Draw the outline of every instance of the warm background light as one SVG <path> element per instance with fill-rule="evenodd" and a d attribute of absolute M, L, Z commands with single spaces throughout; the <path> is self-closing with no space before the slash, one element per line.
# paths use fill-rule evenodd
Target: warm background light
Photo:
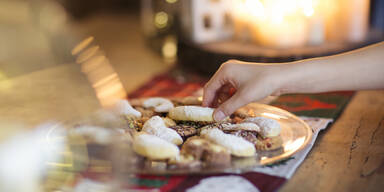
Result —
<path fill-rule="evenodd" d="M 155 25 L 156 27 L 162 29 L 160 28 L 165 28 L 167 26 L 168 22 L 168 14 L 164 12 L 159 12 L 157 13 L 156 13 L 154 21 L 155 21 Z"/>
<path fill-rule="evenodd" d="M 101 105 L 102 106 L 107 108 L 113 106 L 118 100 L 125 99 L 127 95 L 125 90 L 117 74 L 107 58 L 103 52 L 98 45 L 91 45 L 94 41 L 94 37 L 88 37 L 81 42 L 72 50 L 72 54 L 77 56 L 76 62 L 81 65 L 81 70 L 87 77 L 92 86 Z"/>
<path fill-rule="evenodd" d="M 349 1 L 343 0 L 250 0 L 235 0 L 232 1 L 235 37 L 242 40 L 247 39 L 262 45 L 272 47 L 293 47 L 302 46 L 310 44 L 320 44 L 326 41 L 341 42 L 359 42 L 364 40 L 368 29 L 369 9 L 369 0 L 353 0 Z"/>

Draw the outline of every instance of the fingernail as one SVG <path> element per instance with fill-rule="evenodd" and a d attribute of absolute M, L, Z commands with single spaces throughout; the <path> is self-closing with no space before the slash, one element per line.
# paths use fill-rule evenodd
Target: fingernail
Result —
<path fill-rule="evenodd" d="M 216 122 L 220 121 L 225 118 L 225 114 L 221 111 L 217 111 L 216 113 L 215 111 L 214 117 L 215 121 L 218 121 Z"/>

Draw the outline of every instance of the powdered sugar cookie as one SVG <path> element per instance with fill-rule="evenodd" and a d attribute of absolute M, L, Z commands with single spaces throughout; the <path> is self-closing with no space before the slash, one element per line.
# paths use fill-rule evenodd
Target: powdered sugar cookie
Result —
<path fill-rule="evenodd" d="M 148 99 L 143 102 L 143 106 L 146 108 L 150 108 L 153 107 L 155 112 L 167 112 L 174 107 L 173 103 L 169 100 L 164 98 L 158 97 L 153 97 Z"/>
<path fill-rule="evenodd" d="M 215 143 L 224 147 L 230 151 L 232 155 L 241 157 L 254 156 L 256 152 L 255 149 L 254 145 L 243 138 L 228 134 L 225 134 L 224 132 L 217 128 L 206 128 L 208 129 L 203 129 L 200 134 L 205 138 Z"/>
<path fill-rule="evenodd" d="M 150 134 L 155 135 L 161 138 L 174 144 L 179 145 L 183 143 L 183 141 L 181 137 L 176 131 L 165 126 L 164 122 L 162 118 L 158 116 L 154 116 L 152 117 L 144 123 L 142 130 Z"/>
<path fill-rule="evenodd" d="M 260 132 L 263 137 L 274 137 L 280 135 L 281 129 L 281 128 L 278 122 L 272 119 L 267 118 L 263 117 L 249 117 L 251 118 L 247 118 L 242 122 L 251 122 L 257 124 L 260 128 Z"/>
<path fill-rule="evenodd" d="M 214 110 L 213 108 L 194 106 L 180 106 L 174 108 L 170 110 L 168 116 L 173 119 L 175 120 L 184 121 L 188 121 L 207 122 L 213 122 L 213 114 Z"/>
<path fill-rule="evenodd" d="M 154 135 L 149 134 L 144 132 L 140 132 L 134 136 L 133 146 L 133 150 L 137 153 L 152 160 L 163 160 L 167 159 L 174 158 L 179 155 L 179 148 L 174 144 L 160 138 Z"/>
<path fill-rule="evenodd" d="M 142 114 L 131 106 L 129 102 L 126 100 L 119 100 L 115 105 L 114 109 L 113 109 L 117 114 L 122 115 L 133 116 L 137 118 L 141 117 Z"/>

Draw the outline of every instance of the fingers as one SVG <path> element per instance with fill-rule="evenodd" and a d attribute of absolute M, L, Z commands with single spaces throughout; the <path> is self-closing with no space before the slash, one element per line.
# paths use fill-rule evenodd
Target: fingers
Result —
<path fill-rule="evenodd" d="M 227 84 L 231 84 L 232 83 L 228 81 L 231 79 L 231 65 L 229 64 L 233 64 L 237 62 L 236 60 L 230 60 L 224 63 L 223 63 L 219 69 L 204 87 L 203 102 L 203 106 L 212 106 L 214 101 L 217 96 L 217 94 L 221 88 L 222 87 Z"/>
<path fill-rule="evenodd" d="M 214 75 L 206 84 L 204 87 L 203 100 L 203 101 L 202 105 L 206 107 L 211 106 L 212 106 L 213 102 L 216 97 L 216 94 L 222 86 L 226 84 L 225 80 L 226 76 L 225 70 L 221 69 L 224 67 L 220 67 L 220 68 Z"/>
<path fill-rule="evenodd" d="M 275 73 L 280 72 L 280 68 L 276 68 L 275 66 L 265 65 L 250 65 L 253 63 L 240 62 L 235 60 L 231 60 L 221 65 L 220 68 L 206 85 L 204 88 L 203 106 L 215 107 L 219 105 L 214 114 L 214 120 L 219 121 L 230 115 L 239 108 L 253 101 L 266 97 L 272 93 L 279 94 L 280 86 L 278 82 L 281 80 L 274 80 L 275 78 L 281 76 Z M 228 85 L 232 85 L 233 90 L 237 90 L 235 94 L 231 97 L 231 94 L 228 88 Z"/>
<path fill-rule="evenodd" d="M 269 95 L 270 93 L 268 89 L 269 88 L 263 87 L 263 83 L 251 82 L 251 83 L 239 88 L 235 94 L 226 101 L 219 106 L 215 111 L 213 116 L 214 116 L 215 121 L 220 121 L 224 119 L 225 117 L 229 116 L 233 113 L 238 109 L 250 103 L 251 102 L 259 100 Z"/>
<path fill-rule="evenodd" d="M 233 96 L 223 103 L 216 109 L 214 113 L 214 117 L 215 121 L 220 121 L 224 119 L 226 117 L 230 115 L 234 112 L 239 108 L 247 104 L 253 100 L 251 99 L 253 98 L 249 97 L 241 91 L 237 91 Z"/>
<path fill-rule="evenodd" d="M 232 85 L 228 83 L 224 85 L 216 92 L 216 93 L 215 97 L 211 104 L 211 107 L 216 107 L 218 106 L 230 98 L 233 94 L 232 92 L 231 94 L 231 90 L 234 89 Z"/>
<path fill-rule="evenodd" d="M 214 79 L 214 77 L 205 85 L 204 90 L 203 97 L 203 101 L 202 105 L 206 107 L 211 106 L 216 96 L 216 92 L 221 88 L 222 84 L 221 85 L 220 80 Z"/>

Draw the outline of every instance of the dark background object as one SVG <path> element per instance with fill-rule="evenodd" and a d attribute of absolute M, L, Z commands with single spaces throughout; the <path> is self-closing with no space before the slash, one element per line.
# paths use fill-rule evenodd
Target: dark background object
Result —
<path fill-rule="evenodd" d="M 139 14 L 140 0 L 59 0 L 57 1 L 61 2 L 70 14 L 76 19 L 81 19 L 96 13 L 103 12 L 109 12 L 116 13 L 120 12 L 133 11 L 137 12 L 137 14 Z"/>
<path fill-rule="evenodd" d="M 291 49 L 269 49 L 250 44 L 243 44 L 235 42 L 209 43 L 211 44 L 198 45 L 188 41 L 179 40 L 178 49 L 178 64 L 186 69 L 201 73 L 205 75 L 213 75 L 215 71 L 219 68 L 221 64 L 231 59 L 236 59 L 250 62 L 273 63 L 289 62 L 316 57 L 332 55 L 359 48 L 379 41 L 377 38 L 365 42 L 345 45 L 341 44 L 325 45 L 314 47 L 306 47 Z M 380 42 L 384 38 L 382 36 Z"/>
<path fill-rule="evenodd" d="M 370 22 L 373 29 L 384 31 L 384 0 L 371 0 L 371 4 L 370 9 L 371 13 Z"/>

